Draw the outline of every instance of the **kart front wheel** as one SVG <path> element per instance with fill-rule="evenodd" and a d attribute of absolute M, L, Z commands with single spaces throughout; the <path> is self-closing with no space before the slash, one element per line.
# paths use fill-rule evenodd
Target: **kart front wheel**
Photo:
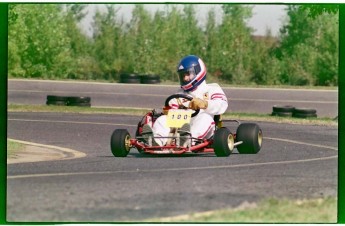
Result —
<path fill-rule="evenodd" d="M 243 142 L 237 146 L 237 148 L 240 154 L 254 154 L 258 153 L 261 148 L 263 139 L 263 136 L 262 131 L 258 125 L 254 123 L 243 123 L 242 125 L 241 123 L 237 129 L 236 136 L 236 142 Z"/>
<path fill-rule="evenodd" d="M 113 133 L 111 137 L 111 141 L 110 143 L 112 154 L 116 157 L 126 157 L 128 154 L 130 150 L 130 136 L 129 132 L 125 129 L 116 129 Z"/>
<path fill-rule="evenodd" d="M 215 131 L 213 145 L 214 151 L 217 157 L 224 157 L 229 156 L 232 152 L 234 148 L 234 137 L 233 135 L 228 128 L 224 127 L 220 128 Z"/>

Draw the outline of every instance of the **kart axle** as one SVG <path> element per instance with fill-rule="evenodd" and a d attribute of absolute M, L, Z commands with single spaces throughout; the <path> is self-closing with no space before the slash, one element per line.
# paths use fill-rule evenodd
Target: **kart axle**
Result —
<path fill-rule="evenodd" d="M 234 147 L 235 147 L 243 143 L 243 141 L 239 141 L 239 142 L 234 143 Z"/>

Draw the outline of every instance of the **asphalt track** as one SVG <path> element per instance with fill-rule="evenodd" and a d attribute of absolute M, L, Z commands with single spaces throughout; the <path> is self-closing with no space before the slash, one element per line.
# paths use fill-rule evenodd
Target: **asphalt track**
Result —
<path fill-rule="evenodd" d="M 117 128 L 126 128 L 133 135 L 140 116 L 105 115 L 99 114 L 43 113 L 30 113 L 8 112 L 8 138 L 60 147 L 84 153 L 86 157 L 53 161 L 9 164 L 7 170 L 8 175 L 7 186 L 7 220 L 11 222 L 121 222 L 128 221 L 141 222 L 148 218 L 174 216 L 189 213 L 236 207 L 246 202 L 256 202 L 266 197 L 310 198 L 332 196 L 337 196 L 338 134 L 338 127 L 330 126 L 298 125 L 258 122 L 264 133 L 264 143 L 261 151 L 255 155 L 241 155 L 236 151 L 228 158 L 219 158 L 212 154 L 192 154 L 180 156 L 145 156 L 132 149 L 127 158 L 116 158 L 111 155 L 109 142 L 112 131 Z M 229 128 L 234 131 L 237 125 L 229 124 Z"/>
<path fill-rule="evenodd" d="M 92 106 L 107 107 L 125 107 L 148 108 L 161 108 L 166 98 L 177 91 L 176 85 L 153 85 L 131 84 L 105 83 L 76 82 L 68 81 L 29 80 L 8 80 L 8 102 L 16 104 L 31 104 L 40 105 L 45 104 L 47 95 L 87 96 L 91 97 Z M 223 87 L 224 91 L 228 98 L 229 102 L 228 112 L 239 112 L 252 113 L 271 114 L 273 105 L 290 105 L 301 108 L 312 108 L 317 110 L 318 117 L 324 117 L 335 118 L 338 114 L 338 90 L 304 89 L 283 89 L 261 88 L 247 88 Z"/>

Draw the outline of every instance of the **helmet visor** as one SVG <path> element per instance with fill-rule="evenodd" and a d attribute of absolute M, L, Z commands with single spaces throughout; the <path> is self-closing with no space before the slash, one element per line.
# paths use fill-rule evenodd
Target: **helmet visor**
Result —
<path fill-rule="evenodd" d="M 189 68 L 184 70 L 181 70 L 177 72 L 179 77 L 180 83 L 181 85 L 185 85 L 191 82 L 196 77 L 196 73 L 195 72 L 194 67 Z"/>

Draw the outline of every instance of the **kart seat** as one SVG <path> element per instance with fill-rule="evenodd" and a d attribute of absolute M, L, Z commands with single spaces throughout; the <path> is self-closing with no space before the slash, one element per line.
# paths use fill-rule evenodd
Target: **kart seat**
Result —
<path fill-rule="evenodd" d="M 223 127 L 222 126 L 222 119 L 221 115 L 214 115 L 214 117 L 215 125 L 219 128 Z"/>

